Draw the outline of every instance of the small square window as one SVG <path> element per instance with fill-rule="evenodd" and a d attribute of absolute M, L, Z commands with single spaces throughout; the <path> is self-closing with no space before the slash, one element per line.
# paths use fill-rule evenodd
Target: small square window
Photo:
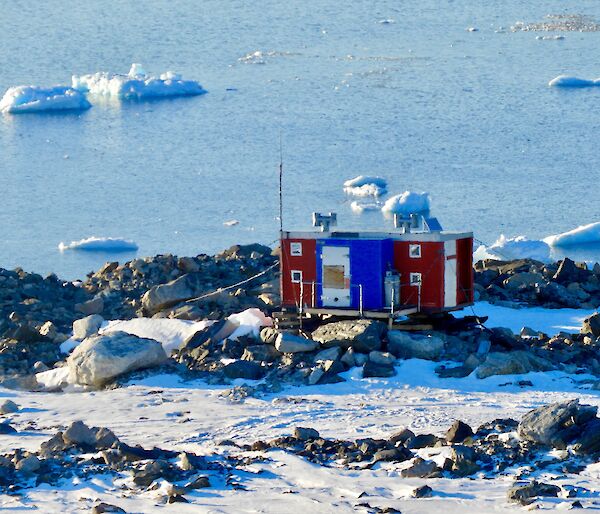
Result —
<path fill-rule="evenodd" d="M 292 270 L 291 273 L 291 277 L 292 283 L 301 283 L 302 281 L 302 271 L 298 270 Z"/>
<path fill-rule="evenodd" d="M 421 273 L 410 273 L 410 285 L 420 285 L 422 282 L 422 278 Z"/>
<path fill-rule="evenodd" d="M 419 244 L 410 244 L 409 247 L 409 257 L 412 258 L 421 258 L 421 245 Z"/>
<path fill-rule="evenodd" d="M 302 256 L 302 243 L 298 242 L 292 242 L 290 245 L 290 250 L 291 256 Z"/>

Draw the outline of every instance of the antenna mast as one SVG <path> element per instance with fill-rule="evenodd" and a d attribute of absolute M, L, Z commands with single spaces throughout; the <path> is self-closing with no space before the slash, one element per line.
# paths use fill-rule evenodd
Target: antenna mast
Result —
<path fill-rule="evenodd" d="M 279 167 L 279 211 L 280 229 L 280 233 L 284 232 L 283 231 L 283 191 L 282 187 L 283 169 L 282 143 L 282 135 L 280 130 L 279 139 L 280 160 Z"/>

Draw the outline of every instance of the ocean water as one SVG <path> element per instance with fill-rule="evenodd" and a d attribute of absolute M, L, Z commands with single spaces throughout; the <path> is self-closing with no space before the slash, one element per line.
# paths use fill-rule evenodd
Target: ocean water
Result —
<path fill-rule="evenodd" d="M 548 87 L 548 81 L 563 73 L 591 79 L 600 75 L 596 56 L 600 32 L 563 32 L 564 40 L 538 40 L 545 32 L 509 31 L 516 22 L 542 22 L 547 14 L 585 14 L 600 21 L 600 3 L 592 1 L 482 2 L 428 0 L 412 2 L 358 0 L 348 4 L 328 0 L 293 2 L 192 1 L 188 0 L 129 2 L 47 0 L 43 2 L 6 2 L 2 15 L 11 28 L 0 33 L 0 89 L 22 84 L 49 85 L 70 83 L 70 75 L 106 71 L 127 73 L 131 62 L 141 62 L 149 72 L 175 71 L 200 82 L 209 93 L 199 97 L 146 102 L 99 102 L 82 114 L 0 116 L 0 267 L 25 269 L 75 279 L 106 262 L 159 253 L 190 255 L 215 252 L 236 243 L 272 243 L 277 239 L 279 138 L 283 147 L 285 228 L 309 228 L 311 211 L 336 211 L 340 227 L 381 229 L 392 225 L 377 212 L 354 214 L 341 186 L 345 180 L 361 174 L 386 176 L 390 195 L 408 190 L 430 192 L 433 212 L 447 229 L 472 230 L 479 239 L 492 243 L 500 233 L 538 238 L 600 220 L 598 143 L 600 88 L 562 90 Z M 138 252 L 117 255 L 57 250 L 59 244 L 92 236 L 127 238 L 139 244 Z M 571 253 L 594 258 L 600 251 L 588 248 Z M 257 51 L 264 52 L 261 58 L 240 59 Z M 240 224 L 229 227 L 222 223 L 235 219 Z"/>

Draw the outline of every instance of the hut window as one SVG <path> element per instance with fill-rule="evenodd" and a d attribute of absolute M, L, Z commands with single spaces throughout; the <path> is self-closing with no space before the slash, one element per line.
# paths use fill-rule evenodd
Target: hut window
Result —
<path fill-rule="evenodd" d="M 412 258 L 421 258 L 421 245 L 419 244 L 410 244 L 409 247 L 409 256 Z"/>
<path fill-rule="evenodd" d="M 302 271 L 298 270 L 292 270 L 291 273 L 291 277 L 292 283 L 301 283 L 302 281 Z"/>
<path fill-rule="evenodd" d="M 290 250 L 291 256 L 302 256 L 302 243 L 298 242 L 292 242 L 290 245 Z"/>
<path fill-rule="evenodd" d="M 410 273 L 410 285 L 420 285 L 422 282 L 422 278 L 421 273 Z"/>
<path fill-rule="evenodd" d="M 345 289 L 344 265 L 323 265 L 323 288 Z"/>

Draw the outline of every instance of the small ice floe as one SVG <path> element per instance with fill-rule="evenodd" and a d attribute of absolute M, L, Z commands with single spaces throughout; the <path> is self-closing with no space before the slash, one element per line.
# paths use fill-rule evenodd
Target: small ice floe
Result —
<path fill-rule="evenodd" d="M 538 35 L 537 37 L 536 35 L 536 40 L 563 40 L 566 38 L 562 35 L 543 35 L 545 36 Z"/>
<path fill-rule="evenodd" d="M 238 59 L 239 62 L 247 64 L 266 64 L 266 61 L 264 59 L 264 55 L 262 51 L 254 51 L 256 52 L 251 52 Z"/>
<path fill-rule="evenodd" d="M 519 236 L 512 238 L 507 238 L 502 233 L 495 243 L 488 247 L 482 245 L 475 250 L 474 255 L 474 260 L 482 260 L 490 258 L 504 260 L 511 260 L 528 258 L 544 262 L 550 261 L 550 247 L 546 242 L 538 240 L 530 240 L 524 236 Z"/>
<path fill-rule="evenodd" d="M 548 85 L 552 87 L 571 88 L 584 88 L 591 87 L 600 86 L 600 78 L 596 79 L 589 80 L 567 75 L 560 75 L 550 81 Z"/>
<path fill-rule="evenodd" d="M 138 250 L 138 245 L 134 242 L 129 240 L 118 238 L 111 238 L 91 237 L 77 241 L 73 241 L 69 244 L 61 242 L 58 247 L 61 252 L 68 250 L 88 251 L 109 252 L 129 252 Z"/>
<path fill-rule="evenodd" d="M 231 219 L 233 220 L 230 220 L 223 222 L 223 225 L 229 227 L 235 226 L 239 224 L 239 221 L 235 219 Z"/>
<path fill-rule="evenodd" d="M 385 25 L 394 24 L 395 22 L 395 20 L 391 18 L 387 18 L 389 19 L 383 19 L 378 21 L 379 24 Z"/>
<path fill-rule="evenodd" d="M 467 27 L 465 30 L 468 32 L 478 32 L 479 30 L 478 28 L 474 27 Z"/>
<path fill-rule="evenodd" d="M 381 209 L 381 202 L 371 202 L 353 201 L 350 205 L 352 211 L 359 214 L 368 211 L 377 211 Z"/>
<path fill-rule="evenodd" d="M 344 182 L 344 192 L 350 195 L 364 197 L 369 196 L 373 196 L 377 197 L 387 194 L 387 184 L 386 180 L 380 177 L 368 176 L 361 175 Z"/>
<path fill-rule="evenodd" d="M 383 213 L 387 215 L 400 214 L 409 214 L 413 213 L 426 212 L 430 210 L 430 199 L 429 194 L 425 192 L 422 193 L 407 191 L 403 193 L 392 197 L 387 200 L 381 209 Z"/>
<path fill-rule="evenodd" d="M 207 93 L 198 82 L 193 80 L 184 80 L 179 74 L 169 71 L 156 76 L 148 75 L 140 64 L 134 63 L 127 75 L 102 72 L 78 76 L 72 75 L 72 88 L 95 95 L 117 97 L 123 99 L 137 99 L 137 100 L 199 95 Z"/>
<path fill-rule="evenodd" d="M 590 224 L 584 225 L 563 233 L 546 237 L 544 240 L 548 245 L 555 247 L 575 246 L 600 243 L 600 222 L 596 222 Z"/>
<path fill-rule="evenodd" d="M 8 89 L 0 101 L 0 112 L 16 114 L 21 113 L 36 113 L 56 111 L 80 111 L 89 109 L 91 106 L 84 93 L 67 86 L 57 86 L 48 88 L 44 88 L 35 86 L 16 86 Z"/>

